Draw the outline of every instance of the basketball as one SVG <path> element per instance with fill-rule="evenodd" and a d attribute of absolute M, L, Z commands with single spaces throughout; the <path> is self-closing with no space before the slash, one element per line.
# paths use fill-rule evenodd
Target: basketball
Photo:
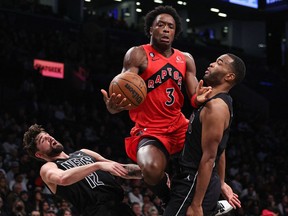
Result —
<path fill-rule="evenodd" d="M 110 84 L 109 89 L 109 95 L 111 96 L 112 93 L 119 94 L 121 94 L 122 98 L 126 98 L 127 99 L 126 103 L 127 102 L 124 106 L 128 105 L 130 102 L 131 106 L 130 109 L 136 108 L 137 107 L 144 102 L 145 99 L 147 94 L 147 88 L 145 82 L 138 74 L 130 72 L 124 72 L 114 77 Z"/>

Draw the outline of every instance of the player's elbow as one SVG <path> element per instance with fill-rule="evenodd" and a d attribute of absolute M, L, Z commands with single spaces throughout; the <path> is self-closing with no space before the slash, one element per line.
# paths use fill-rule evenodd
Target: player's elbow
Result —
<path fill-rule="evenodd" d="M 58 181 L 58 185 L 64 186 L 71 185 L 72 184 L 71 180 L 71 176 L 65 175 L 63 175 L 59 177 Z"/>
<path fill-rule="evenodd" d="M 213 166 L 216 159 L 216 154 L 212 154 L 211 153 L 203 155 L 203 158 L 202 159 L 205 163 L 210 165 Z"/>
<path fill-rule="evenodd" d="M 216 157 L 211 157 L 213 156 L 206 158 L 205 163 L 211 165 L 209 166 L 213 166 L 216 159 Z"/>

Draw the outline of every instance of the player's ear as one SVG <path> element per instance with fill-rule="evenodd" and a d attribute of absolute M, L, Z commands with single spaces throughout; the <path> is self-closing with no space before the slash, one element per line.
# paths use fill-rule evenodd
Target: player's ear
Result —
<path fill-rule="evenodd" d="M 40 158 L 42 158 L 42 154 L 38 151 L 36 152 L 35 153 L 35 157 L 42 159 Z"/>
<path fill-rule="evenodd" d="M 235 80 L 236 76 L 235 73 L 229 73 L 227 74 L 225 79 L 231 81 Z"/>

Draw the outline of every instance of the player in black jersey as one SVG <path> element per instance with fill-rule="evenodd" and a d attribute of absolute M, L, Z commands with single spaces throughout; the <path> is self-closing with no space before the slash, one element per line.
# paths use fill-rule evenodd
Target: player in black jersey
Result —
<path fill-rule="evenodd" d="M 225 175 L 225 150 L 229 134 L 229 130 L 233 116 L 232 103 L 232 99 L 228 93 L 232 87 L 242 81 L 245 77 L 246 69 L 244 62 L 238 57 L 232 54 L 225 54 L 217 58 L 216 62 L 211 63 L 207 69 L 203 78 L 206 84 L 213 88 L 208 100 L 192 113 L 190 119 L 185 141 L 184 147 L 179 158 L 180 169 L 180 173 L 173 178 L 171 184 L 171 198 L 165 210 L 164 216 L 204 216 L 220 215 L 217 212 L 217 202 L 221 193 L 234 208 L 242 206 L 238 197 L 224 181 Z"/>
<path fill-rule="evenodd" d="M 31 157 L 42 160 L 47 162 L 40 168 L 40 176 L 53 194 L 62 197 L 68 201 L 84 216 L 134 216 L 134 214 L 128 205 L 121 202 L 124 196 L 123 188 L 117 182 L 113 175 L 131 179 L 128 172 L 139 172 L 140 168 L 134 165 L 129 167 L 129 171 L 124 167 L 128 166 L 106 159 L 97 153 L 87 149 L 83 149 L 67 155 L 63 150 L 63 145 L 56 140 L 46 132 L 40 125 L 34 124 L 24 133 L 23 144 L 24 148 Z"/>

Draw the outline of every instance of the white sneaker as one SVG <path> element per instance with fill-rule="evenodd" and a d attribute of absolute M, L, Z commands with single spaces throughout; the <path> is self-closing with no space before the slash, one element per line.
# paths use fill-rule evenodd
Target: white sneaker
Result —
<path fill-rule="evenodd" d="M 217 207 L 218 209 L 216 214 L 214 215 L 217 216 L 224 215 L 232 210 L 233 208 L 228 202 L 227 200 L 221 200 L 219 201 L 218 202 L 218 207 Z"/>

